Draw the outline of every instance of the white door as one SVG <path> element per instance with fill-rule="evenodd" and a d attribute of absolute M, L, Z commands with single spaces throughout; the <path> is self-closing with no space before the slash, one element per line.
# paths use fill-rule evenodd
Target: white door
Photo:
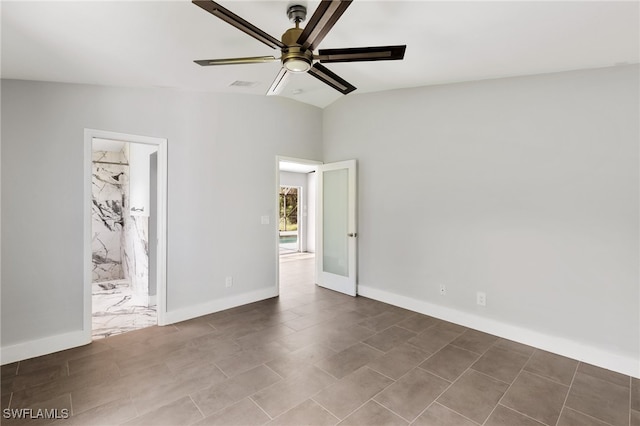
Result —
<path fill-rule="evenodd" d="M 353 296 L 357 295 L 357 263 L 356 188 L 356 160 L 349 160 L 340 162 L 320 165 L 318 169 L 318 179 L 317 248 L 316 259 L 317 271 L 316 281 L 318 285 Z"/>

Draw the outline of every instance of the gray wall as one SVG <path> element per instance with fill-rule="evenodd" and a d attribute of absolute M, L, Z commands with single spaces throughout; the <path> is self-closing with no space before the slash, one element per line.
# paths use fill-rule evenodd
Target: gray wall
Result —
<path fill-rule="evenodd" d="M 274 221 L 275 155 L 321 159 L 321 110 L 283 98 L 272 97 L 182 92 L 163 89 L 151 90 L 2 80 L 2 227 L 2 347 L 83 329 L 83 130 L 89 128 L 168 139 L 168 246 L 167 311 L 190 307 L 220 298 L 275 286 L 275 227 L 260 225 L 260 216 L 269 214 Z M 289 137 L 280 130 L 283 116 L 307 130 L 305 138 Z M 233 287 L 225 288 L 224 275 L 234 275 Z"/>
<path fill-rule="evenodd" d="M 361 285 L 420 300 L 633 357 L 640 357 L 638 212 L 639 185 L 638 66 L 603 69 L 347 96 L 323 111 L 287 99 L 13 81 L 2 81 L 2 347 L 82 328 L 83 190 L 83 128 L 169 138 L 168 238 L 168 311 L 275 285 L 275 227 L 260 225 L 260 216 L 269 214 L 274 222 L 275 155 L 329 161 L 359 159 L 359 272 Z M 279 129 L 285 115 L 309 130 L 305 139 L 285 139 Z M 487 292 L 487 307 L 475 306 L 475 291 Z M 234 274 L 234 287 L 224 288 L 224 275 Z M 447 285 L 447 296 L 438 296 L 438 285 Z"/>
<path fill-rule="evenodd" d="M 346 96 L 324 110 L 324 162 L 355 158 L 359 160 L 359 284 L 368 287 L 493 319 L 500 322 L 589 345 L 636 359 L 640 358 L 639 301 L 639 101 L 638 66 L 630 66 Z M 476 291 L 487 293 L 487 307 L 476 306 Z M 440 283 L 447 286 L 447 296 L 439 296 Z"/>

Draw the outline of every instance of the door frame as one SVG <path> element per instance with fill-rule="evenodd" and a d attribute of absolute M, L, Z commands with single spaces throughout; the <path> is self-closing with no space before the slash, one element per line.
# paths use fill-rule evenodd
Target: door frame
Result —
<path fill-rule="evenodd" d="M 157 146 L 158 160 L 157 191 L 157 264 L 156 270 L 157 276 L 157 325 L 166 325 L 167 302 L 166 297 L 167 243 L 167 190 L 168 186 L 167 173 L 167 139 L 85 128 L 84 133 L 84 211 L 84 257 L 83 261 L 84 271 L 83 279 L 84 299 L 83 331 L 88 344 L 92 341 L 92 251 L 91 247 L 92 235 L 92 211 L 91 207 L 92 197 L 92 142 L 94 138 L 109 139 L 131 143 L 153 145 Z"/>
<path fill-rule="evenodd" d="M 279 237 L 279 211 L 280 173 L 280 162 L 282 161 L 301 164 L 319 166 L 323 164 L 321 161 L 296 158 L 284 156 L 276 155 L 275 162 L 275 177 L 274 200 L 274 227 L 272 228 L 275 232 L 275 279 L 276 295 L 280 295 L 280 272 Z M 317 234 L 316 239 L 315 248 L 317 253 L 318 242 Z M 317 268 L 314 265 L 314 272 Z"/>

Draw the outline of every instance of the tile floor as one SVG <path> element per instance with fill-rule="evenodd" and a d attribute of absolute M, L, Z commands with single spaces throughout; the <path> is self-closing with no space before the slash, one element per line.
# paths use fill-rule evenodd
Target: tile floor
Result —
<path fill-rule="evenodd" d="M 71 418 L 52 422 L 57 425 L 369 425 L 562 425 L 640 425 L 640 380 L 365 298 L 351 298 L 312 285 L 313 258 L 302 255 L 281 260 L 281 298 L 267 300 L 165 327 L 156 326 L 98 340 L 87 346 L 2 366 L 2 408 L 69 409 Z M 29 424 L 25 421 L 3 419 L 2 424 Z M 51 421 L 37 420 L 31 423 L 45 424 Z"/>
<path fill-rule="evenodd" d="M 135 303 L 130 288 L 128 280 L 114 280 L 92 284 L 92 336 L 94 340 L 103 338 L 151 326 L 157 324 L 157 318 L 155 306 L 148 307 Z"/>

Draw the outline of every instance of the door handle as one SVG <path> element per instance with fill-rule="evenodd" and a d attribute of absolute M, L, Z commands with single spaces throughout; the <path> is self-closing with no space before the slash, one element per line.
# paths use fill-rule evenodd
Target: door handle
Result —
<path fill-rule="evenodd" d="M 350 237 L 355 237 L 353 238 L 357 237 L 357 233 L 348 233 L 349 238 Z"/>

